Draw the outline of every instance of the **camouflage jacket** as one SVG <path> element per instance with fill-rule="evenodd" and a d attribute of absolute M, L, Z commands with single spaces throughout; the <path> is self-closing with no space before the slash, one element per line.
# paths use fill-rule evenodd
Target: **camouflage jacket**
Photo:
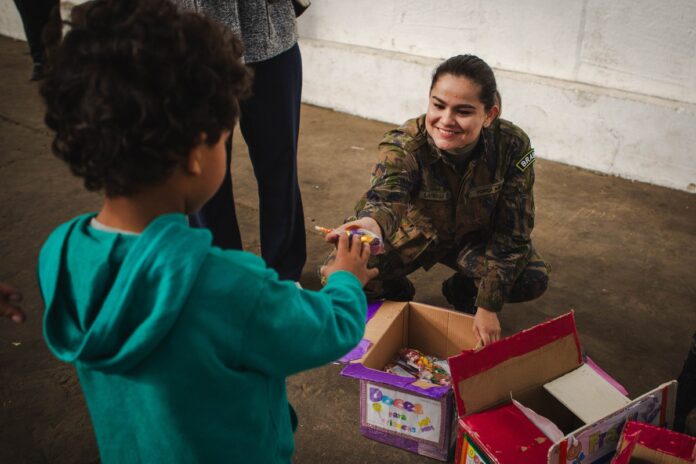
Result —
<path fill-rule="evenodd" d="M 487 309 L 500 310 L 505 297 L 503 288 L 509 288 L 526 264 L 531 251 L 531 234 L 534 222 L 533 184 L 534 180 L 534 153 L 527 135 L 512 123 L 499 119 L 482 132 L 480 140 L 463 172 L 459 173 L 451 162 L 433 143 L 426 131 L 424 116 L 407 121 L 403 126 L 386 133 L 380 145 L 379 161 L 373 171 L 371 188 L 356 208 L 357 217 L 371 216 L 380 224 L 387 244 L 400 253 L 404 262 L 416 259 L 433 242 L 438 248 L 454 247 L 458 250 L 471 243 L 486 242 L 485 271 L 480 283 L 476 304 Z"/>

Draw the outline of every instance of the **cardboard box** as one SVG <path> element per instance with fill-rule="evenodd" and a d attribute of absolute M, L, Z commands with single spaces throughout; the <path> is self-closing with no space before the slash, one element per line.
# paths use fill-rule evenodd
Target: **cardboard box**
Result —
<path fill-rule="evenodd" d="M 630 421 L 626 423 L 622 433 L 617 454 L 610 464 L 691 464 L 696 463 L 696 438 L 669 430 L 642 423 Z"/>
<path fill-rule="evenodd" d="M 625 397 L 600 370 L 593 369 L 584 362 L 572 312 L 485 347 L 478 351 L 468 351 L 449 358 L 459 419 L 456 463 L 520 464 L 551 463 L 557 464 L 607 462 L 614 453 L 623 426 L 627 419 L 663 425 L 673 421 L 676 382 L 667 383 L 632 401 Z"/>
<path fill-rule="evenodd" d="M 392 302 L 386 301 L 367 323 L 365 337 L 370 342 L 368 348 L 363 343 L 364 356 L 347 365 L 341 373 L 346 376 L 360 379 L 360 400 L 361 433 L 368 438 L 399 447 L 415 453 L 441 460 L 448 460 L 451 456 L 455 441 L 456 421 L 452 388 L 435 385 L 426 381 L 412 379 L 383 372 L 382 368 L 397 355 L 400 348 L 414 348 L 426 354 L 446 359 L 466 349 L 474 348 L 478 341 L 472 330 L 473 316 L 433 306 L 410 302 Z"/>

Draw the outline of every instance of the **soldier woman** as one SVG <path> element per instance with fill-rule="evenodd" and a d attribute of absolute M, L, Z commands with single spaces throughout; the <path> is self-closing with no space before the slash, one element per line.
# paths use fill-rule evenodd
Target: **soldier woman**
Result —
<path fill-rule="evenodd" d="M 493 71 L 484 61 L 474 55 L 461 55 L 450 58 L 438 66 L 433 75 L 426 114 L 406 122 L 400 127 L 386 133 L 379 147 L 379 160 L 373 171 L 371 187 L 356 206 L 355 215 L 347 223 L 327 234 L 326 240 L 332 242 L 349 226 L 359 226 L 383 238 L 386 252 L 372 257 L 372 265 L 379 268 L 379 276 L 365 288 L 368 298 L 407 301 L 413 298 L 416 290 L 406 276 L 421 267 L 427 270 L 437 263 L 444 263 L 456 272 L 442 284 L 443 294 L 456 309 L 474 314 L 474 329 L 485 344 L 495 341 L 500 337 L 500 326 L 497 315 L 505 302 L 520 302 L 537 298 L 547 289 L 548 269 L 532 245 L 530 236 L 534 225 L 534 151 L 525 132 L 510 122 L 499 118 L 501 101 Z"/>

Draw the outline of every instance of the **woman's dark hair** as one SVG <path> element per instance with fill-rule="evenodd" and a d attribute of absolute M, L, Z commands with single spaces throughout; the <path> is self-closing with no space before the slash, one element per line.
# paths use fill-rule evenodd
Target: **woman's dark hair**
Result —
<path fill-rule="evenodd" d="M 49 50 L 48 75 L 40 89 L 46 104 L 45 124 L 56 133 L 51 147 L 55 155 L 67 162 L 75 175 L 83 177 L 87 190 L 104 190 L 107 196 L 130 196 L 145 186 L 164 180 L 176 165 L 184 161 L 192 148 L 204 140 L 211 146 L 218 141 L 223 130 L 234 128 L 238 113 L 238 99 L 246 96 L 250 90 L 251 73 L 240 61 L 243 49 L 240 41 L 214 22 L 196 14 L 180 12 L 167 0 L 95 0 L 73 8 L 70 21 L 65 22 L 69 30 L 57 47 Z"/>
<path fill-rule="evenodd" d="M 502 103 L 493 71 L 488 64 L 477 56 L 467 54 L 452 57 L 441 63 L 435 70 L 432 78 L 430 90 L 434 87 L 440 77 L 448 74 L 459 77 L 465 77 L 480 85 L 481 89 L 479 99 L 484 105 L 486 111 L 490 110 L 495 104 L 502 110 Z"/>

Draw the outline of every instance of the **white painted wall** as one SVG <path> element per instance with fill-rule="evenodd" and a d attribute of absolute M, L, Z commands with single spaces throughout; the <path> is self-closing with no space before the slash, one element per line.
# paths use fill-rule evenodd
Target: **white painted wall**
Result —
<path fill-rule="evenodd" d="M 691 152 L 696 145 L 696 0 L 404 0 L 316 0 L 299 21 L 304 69 L 303 101 L 317 105 L 396 124 L 425 111 L 431 71 L 443 59 L 459 53 L 473 53 L 485 59 L 495 70 L 503 97 L 503 116 L 523 127 L 529 134 L 540 157 L 628 178 L 696 193 L 696 157 Z M 12 0 L 0 0 L 0 34 L 23 38 L 21 25 Z"/>
<path fill-rule="evenodd" d="M 303 98 L 306 102 L 396 124 L 425 111 L 431 71 L 443 59 L 459 53 L 473 53 L 485 59 L 495 70 L 503 97 L 503 115 L 527 130 L 536 148 L 538 156 L 631 179 L 696 192 L 696 157 L 691 153 L 696 142 L 696 1 L 692 0 L 498 0 L 316 0 L 299 21 L 304 68 Z"/>
<path fill-rule="evenodd" d="M 433 58 L 443 58 L 462 53 L 473 53 L 482 57 L 494 68 L 591 84 L 687 102 L 696 103 L 696 0 L 680 0 L 516 0 L 316 0 L 299 21 L 302 37 L 367 47 Z"/>

